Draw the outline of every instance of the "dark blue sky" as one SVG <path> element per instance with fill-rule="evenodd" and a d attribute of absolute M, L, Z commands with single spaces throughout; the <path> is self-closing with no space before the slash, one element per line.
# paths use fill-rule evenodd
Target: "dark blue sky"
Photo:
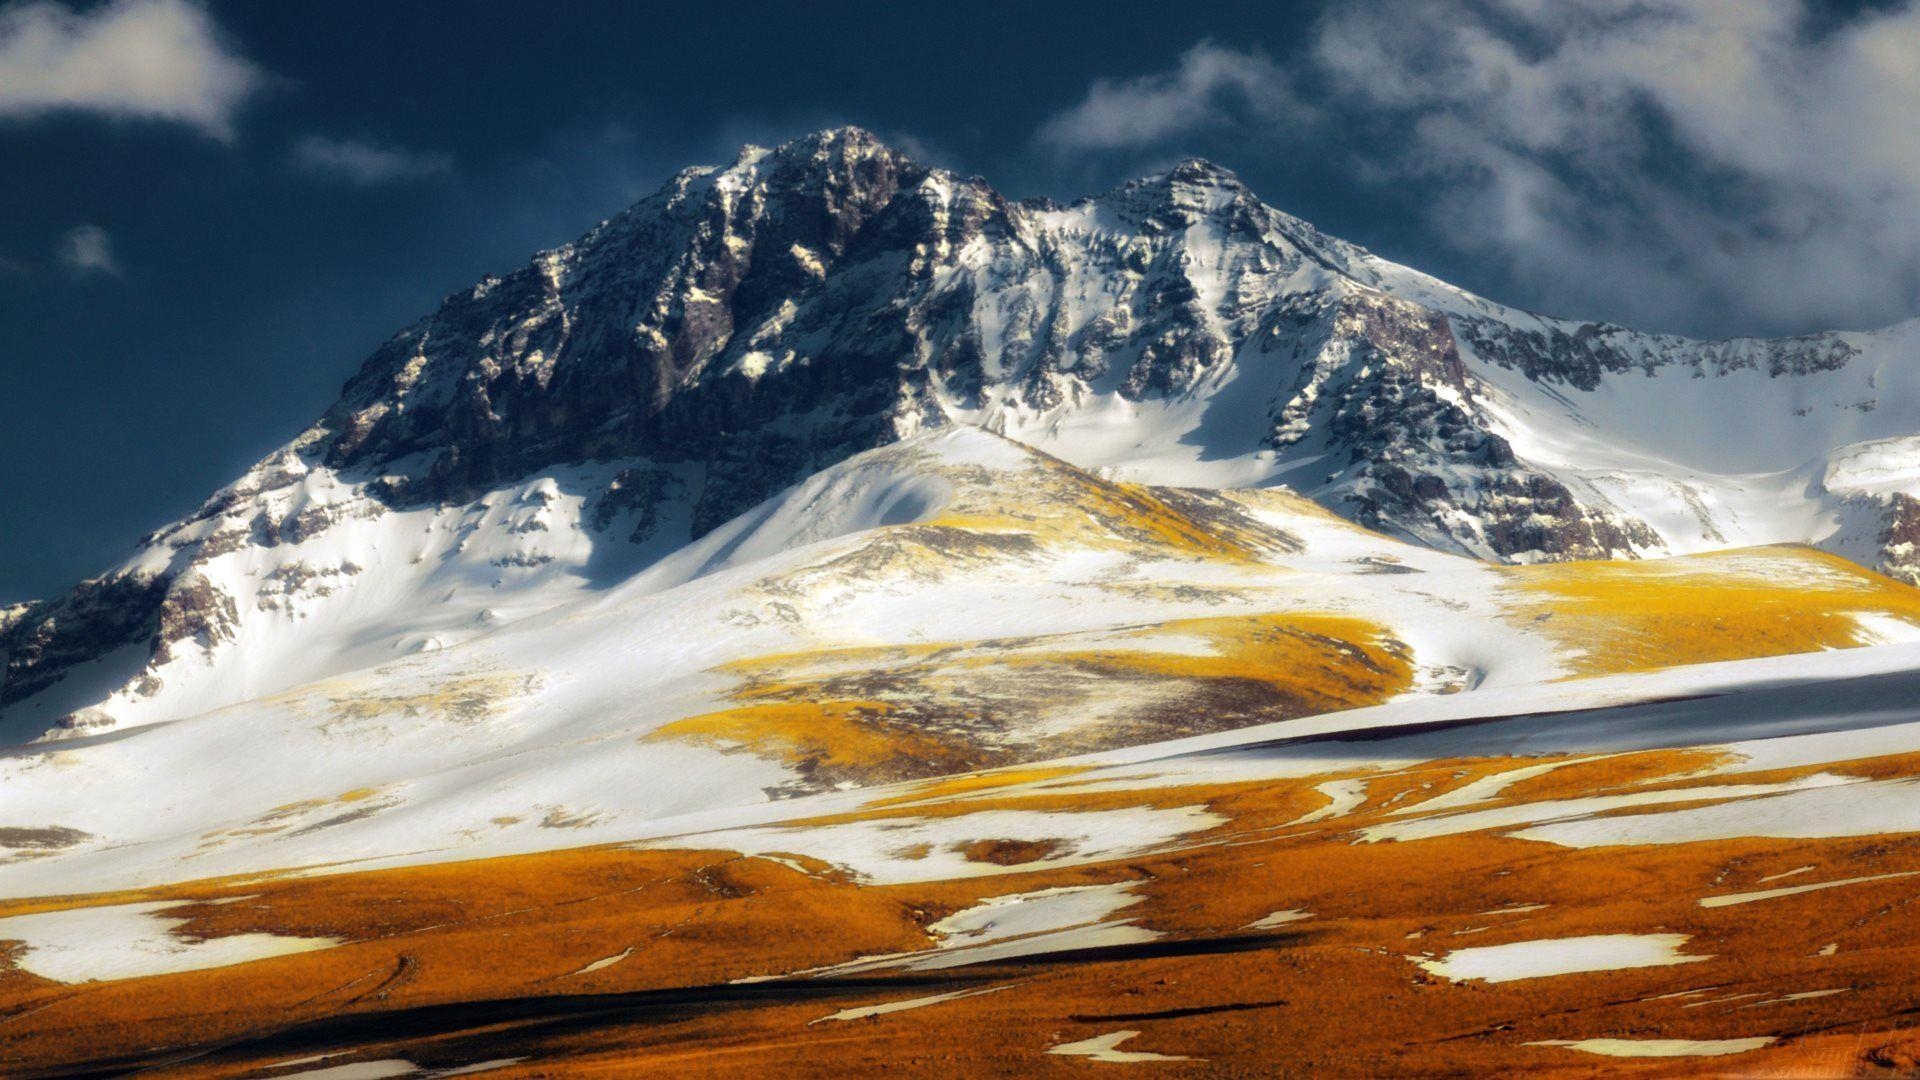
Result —
<path fill-rule="evenodd" d="M 1235 168 L 1268 201 L 1386 255 L 1511 302 L 1703 333 L 1798 330 L 1834 321 L 1887 322 L 1911 312 L 1909 285 L 1866 307 L 1787 305 L 1766 292 L 1714 304 L 1717 266 L 1686 261 L 1698 238 L 1791 284 L 1802 250 L 1759 246 L 1781 230 L 1770 210 L 1805 178 L 1774 162 L 1730 160 L 1695 125 L 1725 118 L 1632 84 L 1623 93 L 1650 138 L 1627 173 L 1609 173 L 1574 153 L 1608 117 L 1572 116 L 1544 146 L 1526 124 L 1477 106 L 1486 76 L 1387 33 L 1409 9 L 1508 34 L 1521 62 L 1594 51 L 1592 40 L 1547 40 L 1488 1 L 1352 5 L 1333 26 L 1315 3 L 654 5 L 627 3 L 214 3 L 200 7 L 214 49 L 248 78 L 210 113 L 167 115 L 75 84 L 101 72 L 46 79 L 53 102 L 8 102 L 9 33 L 55 24 L 78 40 L 116 8 L 37 1 L 0 9 L 0 335 L 0 602 L 46 595 L 114 561 L 140 533 L 180 515 L 321 412 L 367 351 L 452 291 L 574 236 L 690 164 L 726 161 L 742 142 L 772 143 L 831 123 L 859 123 L 945 166 L 983 175 L 1014 196 L 1084 194 L 1194 152 Z M 1576 212 L 1550 201 L 1524 220 L 1493 218 L 1473 197 L 1514 153 L 1533 155 L 1584 200 Z M 1796 0 L 1754 0 L 1792 15 L 1790 48 L 1818 50 L 1839 31 L 1905 5 L 1874 5 L 1868 16 L 1809 19 Z M 1596 268 L 1625 284 L 1594 289 L 1535 270 L 1555 244 L 1604 253 Z M 1681 223 L 1647 185 L 1713 189 Z M 187 0 L 118 0 L 120 14 L 177 16 Z M 1671 306 L 1672 275 L 1702 280 L 1699 309 Z M 1482 141 L 1459 140 L 1423 124 L 1436 115 L 1461 119 Z M 1592 95 L 1588 73 L 1552 68 L 1568 96 Z M 1760 50 L 1770 41 L 1745 27 L 1707 27 Z M 1355 39 L 1392 46 L 1385 59 L 1350 48 Z M 1646 205 L 1664 207 L 1658 228 L 1644 224 Z M 1420 73 L 1416 96 L 1393 80 Z M 1361 7 L 1385 22 L 1353 24 Z"/>

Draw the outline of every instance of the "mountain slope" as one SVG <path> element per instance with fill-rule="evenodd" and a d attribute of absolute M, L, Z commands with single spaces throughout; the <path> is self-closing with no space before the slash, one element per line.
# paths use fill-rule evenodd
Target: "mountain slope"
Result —
<path fill-rule="evenodd" d="M 71 594 L 0 614 L 0 736 L 95 732 L 193 714 L 464 639 L 611 586 L 782 489 L 849 455 L 933 428 L 979 425 L 1114 479 L 1214 489 L 1284 485 L 1364 525 L 1446 550 L 1509 561 L 1631 557 L 1807 541 L 1909 579 L 1920 529 L 1916 323 L 1874 333 L 1704 343 L 1519 313 L 1387 262 L 1263 204 L 1228 172 L 1198 161 L 1069 206 L 1007 200 L 984 182 L 921 166 L 855 128 L 745 152 L 727 167 L 693 169 L 577 241 L 458 295 L 377 350 L 313 427 L 184 520 L 149 537 L 130 560 Z"/>
<path fill-rule="evenodd" d="M 1911 898 L 1920 868 L 1920 590 L 1866 567 L 1913 577 L 1920 439 L 1913 324 L 1873 333 L 1708 344 L 1517 313 L 1380 259 L 1261 204 L 1227 172 L 1198 161 L 1071 206 L 1012 201 L 842 129 L 690 172 L 582 239 L 456 297 L 378 350 L 319 422 L 107 573 L 56 600 L 0 610 L 0 1071 L 10 1076 L 536 1076 L 1082 1072 L 1089 1063 L 1145 1062 L 1166 1073 L 1305 1071 L 1333 1075 L 1698 1075 L 1709 1056 L 1757 1073 L 1878 1074 L 1920 1061 Z"/>
<path fill-rule="evenodd" d="M 0 886 L 12 895 L 84 892 L 233 874 L 448 861 L 621 840 L 760 816 L 784 800 L 1165 741 L 1394 703 L 1449 702 L 1466 715 L 1513 700 L 1610 701 L 1591 677 L 1694 663 L 1871 645 L 1920 638 L 1920 592 L 1806 548 L 1764 548 L 1644 563 L 1501 567 L 1372 534 L 1286 492 L 1159 488 L 1105 480 L 1013 441 L 957 426 L 856 455 L 769 500 L 641 572 L 474 636 L 180 718 L 15 748 L 0 758 Z"/>
<path fill-rule="evenodd" d="M 1023 766 L 742 805 L 603 829 L 571 808 L 550 809 L 543 841 L 516 857 L 442 860 L 503 852 L 498 842 L 426 849 L 467 811 L 503 808 L 485 784 L 443 792 L 364 790 L 288 805 L 219 834 L 202 856 L 155 864 L 156 836 L 64 856 L 60 830 L 8 828 L 7 842 L 37 844 L 0 866 L 16 898 L 0 902 L 0 1065 L 20 1077 L 149 1072 L 159 1076 L 360 1075 L 845 1075 L 851 1065 L 927 1074 L 1079 1072 L 1092 1062 L 1150 1061 L 1158 1071 L 1198 1075 L 1292 1067 L 1338 1075 L 1512 1074 L 1694 1076 L 1727 1062 L 1750 1074 L 1873 1075 L 1915 1060 L 1912 889 L 1920 868 L 1920 728 L 1911 717 L 1920 657 L 1906 644 L 1592 678 L 1498 685 Z M 284 728 L 245 748 L 253 768 L 239 774 L 175 742 L 201 718 L 15 757 L 0 796 L 31 786 L 44 806 L 66 773 L 104 793 L 116 773 L 138 783 L 152 834 L 185 824 L 182 769 L 219 769 L 233 811 L 322 755 L 336 771 L 349 741 L 277 752 Z M 639 773 L 618 736 L 575 746 L 566 764 L 629 799 L 700 780 L 711 761 Z M 420 713 L 354 756 L 362 768 L 415 757 L 427 741 L 476 746 L 503 733 L 484 719 L 452 741 Z M 319 836 L 363 860 L 222 876 L 238 866 L 313 857 Z M 856 470 L 827 485 L 880 512 L 895 485 Z M 495 746 L 495 765 L 551 781 L 557 765 L 520 746 Z M 1374 540 L 1482 579 L 1506 572 Z M 113 885 L 119 890 L 20 897 L 17 890 Z"/>

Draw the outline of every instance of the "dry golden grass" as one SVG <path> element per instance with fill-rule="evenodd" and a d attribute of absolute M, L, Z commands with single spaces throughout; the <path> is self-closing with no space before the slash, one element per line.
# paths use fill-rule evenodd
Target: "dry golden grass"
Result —
<path fill-rule="evenodd" d="M 1512 617 L 1552 637 L 1576 659 L 1575 674 L 1594 675 L 1849 647 L 1865 643 L 1855 615 L 1874 614 L 1920 625 L 1920 590 L 1868 571 L 1840 557 L 1804 547 L 1784 545 L 1647 561 L 1562 563 L 1508 568 L 1506 574 L 1517 590 Z"/>
<path fill-rule="evenodd" d="M 879 808 L 929 802 L 1063 779 L 1086 772 L 1086 766 L 1041 766 L 1037 767 L 1013 767 L 933 780 L 912 787 L 904 794 L 890 795 L 874 801 L 869 806 Z"/>
<path fill-rule="evenodd" d="M 735 747 L 778 760 L 809 775 L 860 780 L 897 779 L 903 774 L 942 775 L 963 771 L 977 763 L 980 751 L 956 740 L 944 740 L 887 720 L 893 709 L 885 703 L 837 701 L 773 701 L 699 715 L 666 724 L 645 737 L 649 740 L 675 740 L 722 748 Z"/>
<path fill-rule="evenodd" d="M 1632 1062 L 1525 1044 L 1546 1039 L 1780 1037 L 1779 1045 L 1721 1062 L 1751 1076 L 1818 1065 L 1840 1075 L 1914 1060 L 1906 1019 L 1920 1004 L 1912 904 L 1920 888 L 1904 878 L 1725 908 L 1700 908 L 1700 897 L 1771 886 L 1760 879 L 1810 866 L 1781 885 L 1920 869 L 1920 838 L 1733 842 L 1579 851 L 1482 834 L 1356 846 L 1346 836 L 1407 790 L 1408 800 L 1530 764 L 1530 758 L 1441 762 L 1374 780 L 1356 816 L 1308 828 L 1284 826 L 1316 802 L 1314 778 L 1181 790 L 1232 821 L 1179 850 L 1067 870 L 1046 868 L 1045 852 L 981 847 L 983 861 L 1007 861 L 1010 873 L 985 879 L 872 888 L 720 852 L 596 850 L 290 881 L 192 885 L 142 896 L 256 899 L 189 909 L 195 934 L 265 931 L 351 937 L 343 948 L 197 973 L 66 988 L 18 973 L 0 975 L 0 1067 L 11 1076 L 59 1071 L 88 1061 L 140 1065 L 188 1056 L 158 1076 L 251 1076 L 268 1063 L 324 1052 L 446 1066 L 524 1056 L 500 1076 L 748 1075 L 825 1076 L 885 1068 L 908 1075 L 1065 1074 L 1099 1066 L 1045 1055 L 1048 1046 L 1124 1029 L 1143 1033 L 1123 1047 L 1195 1058 L 1154 1072 L 1334 1075 L 1698 1075 L 1702 1059 Z M 1122 913 L 1166 935 L 1156 947 L 866 979 L 729 986 L 727 981 L 926 945 L 924 926 L 987 895 L 1126 880 L 1148 901 Z M 1408 955 L 1588 933 L 1682 933 L 1702 963 L 1487 984 L 1430 977 Z M 1549 773 L 1561 790 L 1581 776 L 1599 786 L 1696 771 L 1704 759 L 1685 751 L 1618 756 Z M 867 1020 L 815 1023 L 842 1008 L 994 985 L 1005 990 Z M 1268 932 L 1243 928 L 1279 909 L 1306 909 L 1312 917 Z M 298 1025 L 341 1015 L 355 1023 L 335 1030 Z M 1828 989 L 1844 993 L 1780 1002 L 1787 993 Z M 624 959 L 589 974 L 574 973 L 631 948 Z M 951 792 L 973 810 L 984 787 Z"/>
<path fill-rule="evenodd" d="M 1380 626 L 1360 619 L 1313 612 L 1178 620 L 1117 631 L 921 646 L 836 648 L 755 658 L 723 669 L 741 682 L 730 695 L 735 706 L 669 723 L 647 737 L 744 750 L 794 766 L 815 783 L 874 783 L 958 773 L 1181 735 L 1376 704 L 1403 692 L 1412 684 L 1413 670 L 1407 651 Z M 1036 716 L 1076 706 L 1071 693 L 1122 700 L 1109 719 L 1046 736 L 1002 737 L 996 717 Z"/>
<path fill-rule="evenodd" d="M 1380 626 L 1358 618 L 1308 613 L 1289 613 L 1253 616 L 1173 620 L 1129 635 L 1146 639 L 1163 635 L 1192 636 L 1208 643 L 1206 653 L 1169 652 L 1124 648 L 1046 651 L 1008 656 L 1007 664 L 1084 666 L 1117 675 L 1144 674 L 1165 678 L 1208 680 L 1238 680 L 1271 686 L 1306 710 L 1291 715 L 1305 715 L 1378 703 L 1410 686 L 1413 671 L 1405 650 Z M 1124 647 L 1125 636 L 1115 640 Z"/>
<path fill-rule="evenodd" d="M 1014 533 L 1032 536 L 1042 542 L 1146 550 L 1151 553 L 1242 562 L 1260 562 L 1276 537 L 1253 523 L 1196 521 L 1167 500 L 1173 496 L 1143 485 L 1106 480 L 1038 451 L 1032 451 L 1040 468 L 1028 474 L 976 476 L 961 469 L 954 500 L 926 525 L 986 533 Z"/>
<path fill-rule="evenodd" d="M 795 868 L 723 851 L 593 849 L 367 873 L 227 879 L 108 895 L 11 900 L 0 915 L 129 901 L 248 899 L 183 909 L 194 936 L 266 932 L 347 939 L 337 948 L 207 971 L 75 986 L 0 969 L 0 1074 L 24 1076 L 150 1068 L 155 1076 L 253 1077 L 275 1063 L 326 1052 L 329 1064 L 397 1057 L 431 1068 L 518 1057 L 491 1077 L 1083 1074 L 1102 1065 L 1044 1054 L 1048 1047 L 1124 1029 L 1141 1033 L 1121 1048 L 1187 1057 L 1137 1068 L 1178 1075 L 1698 1075 L 1702 1060 L 1626 1061 L 1527 1043 L 1550 1039 L 1779 1037 L 1778 1045 L 1719 1063 L 1747 1075 L 1899 1073 L 1917 1066 L 1916 878 L 1879 881 L 1734 907 L 1700 908 L 1703 896 L 1781 885 L 1920 870 L 1920 836 L 1736 841 L 1574 851 L 1486 832 L 1394 843 L 1353 844 L 1353 830 L 1480 779 L 1555 760 L 1561 766 L 1503 789 L 1499 803 L 1796 778 L 1819 769 L 1703 775 L 1727 761 L 1721 751 L 1682 749 L 1571 758 L 1462 758 L 1366 776 L 1366 801 L 1346 817 L 1294 824 L 1327 802 L 1315 776 L 1165 788 L 1103 776 L 1100 791 L 1078 788 L 1085 770 L 1054 766 L 965 774 L 888 791 L 860 810 L 795 826 L 986 813 L 1204 806 L 1227 823 L 1167 850 L 1065 869 L 1048 841 L 977 837 L 961 850 L 994 876 L 895 886 L 864 886 L 801 850 Z M 675 722 L 654 735 L 761 754 L 823 777 L 886 778 L 908 768 L 951 772 L 989 755 L 924 712 L 954 686 L 1048 686 L 1065 674 L 1183 690 L 1181 709 L 1252 700 L 1268 720 L 1375 703 L 1411 685 L 1412 661 L 1382 627 L 1362 619 L 1299 613 L 1180 621 L 1082 639 L 824 650 L 738 664 L 732 707 Z M 1660 562 L 1513 568 L 1513 617 L 1582 652 L 1580 675 L 1858 644 L 1860 612 L 1920 622 L 1920 593 L 1812 551 L 1774 549 Z M 735 982 L 931 946 L 925 927 L 988 896 L 1123 880 L 1146 900 L 1121 915 L 1164 935 L 1151 946 L 856 979 Z M 1198 524 L 1171 495 L 1074 472 L 1049 473 L 1072 497 L 1032 517 L 965 503 L 951 510 L 948 527 L 1087 535 L 1089 520 L 1121 542 L 1194 558 L 1256 560 L 1272 539 Z M 1430 977 L 1410 956 L 1517 941 L 1606 933 L 1681 933 L 1702 963 L 1487 984 Z M 820 1022 L 842 1008 L 992 986 L 1002 990 L 857 1022 Z M 280 808 L 249 827 L 268 830 L 380 797 L 360 789 Z M 1920 754 L 1820 767 L 1868 778 L 1920 777 Z M 485 704 L 438 700 L 379 705 L 437 716 Z M 1284 908 L 1313 914 L 1276 930 L 1248 928 Z M 1176 650 L 1153 643 L 1171 634 L 1204 647 Z M 1789 1002 L 1792 992 L 1843 991 Z"/>
<path fill-rule="evenodd" d="M 1665 750 L 1647 752 L 1610 754 L 1587 760 L 1575 760 L 1543 774 L 1519 780 L 1502 793 L 1506 798 L 1522 801 L 1539 801 L 1611 792 L 1631 787 L 1636 790 L 1651 788 L 1663 783 L 1712 782 L 1713 778 L 1702 775 L 1715 768 L 1730 763 L 1734 756 L 1719 750 Z"/>

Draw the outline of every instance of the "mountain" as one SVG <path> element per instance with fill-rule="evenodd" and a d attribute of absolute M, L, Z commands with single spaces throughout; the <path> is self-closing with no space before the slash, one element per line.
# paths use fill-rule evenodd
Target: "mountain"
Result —
<path fill-rule="evenodd" d="M 1372 255 L 1263 204 L 1229 172 L 1198 160 L 1070 206 L 1006 199 L 981 180 L 922 166 L 861 130 L 846 127 L 679 174 L 661 191 L 515 273 L 485 280 L 378 348 L 315 424 L 185 519 L 146 538 L 128 561 L 63 596 L 1 612 L 0 732 L 11 739 L 96 733 L 194 714 L 460 641 L 609 588 L 823 467 L 923 431 L 968 425 L 1006 436 L 1109 479 L 1200 488 L 1285 487 L 1365 526 L 1447 551 L 1508 562 L 1653 556 L 1775 542 L 1810 542 L 1901 578 L 1917 575 L 1920 403 L 1911 361 L 1920 322 L 1874 332 L 1709 343 L 1535 316 L 1482 299 Z"/>
<path fill-rule="evenodd" d="M 459 295 L 378 350 L 314 426 L 69 596 L 0 610 L 0 1074 L 256 1077 L 1023 1075 L 1134 1061 L 1179 1074 L 1695 1076 L 1724 1056 L 1752 1075 L 1882 1075 L 1919 1062 L 1912 897 L 1920 872 L 1920 588 L 1913 587 L 1914 328 L 1708 344 L 1525 315 L 1392 265 L 1262 205 L 1227 172 L 1197 161 L 1068 207 L 1006 199 L 843 128 L 688 173 L 576 243 Z"/>

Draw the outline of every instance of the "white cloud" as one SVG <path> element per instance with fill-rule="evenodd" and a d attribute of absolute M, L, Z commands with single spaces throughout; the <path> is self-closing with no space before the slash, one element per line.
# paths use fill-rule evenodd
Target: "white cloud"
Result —
<path fill-rule="evenodd" d="M 447 173 L 451 170 L 452 160 L 446 155 L 419 152 L 351 140 L 343 140 L 311 135 L 299 140 L 293 147 L 292 158 L 295 164 L 306 171 L 341 178 L 356 184 L 371 185 L 403 180 L 419 179 Z"/>
<path fill-rule="evenodd" d="M 1404 122 L 1411 139 L 1392 166 L 1399 175 L 1443 181 L 1434 221 L 1462 249 L 1498 256 L 1547 303 L 1578 314 L 1582 299 L 1658 325 L 1775 330 L 1816 324 L 1873 325 L 1908 317 L 1920 302 L 1920 24 L 1911 4 L 1869 12 L 1817 33 L 1804 0 L 1494 0 L 1490 3 L 1353 4 L 1325 23 L 1316 48 L 1335 94 L 1369 112 Z"/>
<path fill-rule="evenodd" d="M 1255 148 L 1312 139 L 1322 152 L 1351 153 L 1350 175 L 1383 191 L 1416 192 L 1435 231 L 1456 249 L 1502 268 L 1512 287 L 1502 298 L 1576 316 L 1606 316 L 1657 328 L 1710 332 L 1880 325 L 1920 313 L 1920 12 L 1913 0 L 1868 8 L 1840 21 L 1815 19 L 1808 0 L 1352 0 L 1332 8 L 1286 79 L 1254 57 L 1202 44 L 1166 73 L 1123 83 L 1097 82 L 1084 103 L 1046 122 L 1041 142 L 1076 149 L 1163 143 L 1199 126 L 1228 123 Z M 1285 112 L 1289 126 L 1221 109 L 1219 86 L 1282 86 L 1312 108 Z M 1248 85 L 1205 73 L 1214 69 L 1265 73 Z"/>
<path fill-rule="evenodd" d="M 74 227 L 62 238 L 57 253 L 59 262 L 77 277 L 106 276 L 120 276 L 123 272 L 115 254 L 109 234 L 98 226 L 87 224 Z"/>
<path fill-rule="evenodd" d="M 1267 57 L 1202 41 L 1185 52 L 1173 70 L 1129 79 L 1095 81 L 1083 102 L 1046 120 L 1035 137 L 1042 146 L 1062 152 L 1108 150 L 1150 146 L 1198 128 L 1248 119 L 1271 123 L 1285 119 L 1303 108 L 1291 90 L 1284 73 Z"/>
<path fill-rule="evenodd" d="M 236 111 L 266 80 L 261 70 L 231 49 L 206 11 L 188 0 L 117 0 L 80 12 L 58 3 L 35 1 L 0 7 L 0 117 L 29 118 L 56 111 L 86 111 L 117 117 L 180 122 L 222 141 L 231 138 Z"/>

